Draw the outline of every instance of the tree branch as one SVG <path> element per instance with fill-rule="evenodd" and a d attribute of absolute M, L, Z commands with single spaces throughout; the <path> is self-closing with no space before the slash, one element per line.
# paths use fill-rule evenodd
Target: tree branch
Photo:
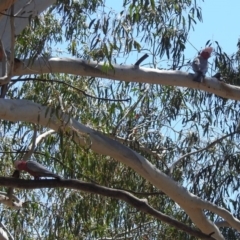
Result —
<path fill-rule="evenodd" d="M 143 93 L 135 103 L 127 110 L 122 118 L 118 121 L 117 125 L 113 130 L 112 132 L 114 132 L 111 134 L 116 135 L 116 133 L 118 129 L 121 124 L 131 112 L 135 111 L 134 110 L 140 102 L 146 95 L 149 89 L 149 85 L 147 85 L 147 87 L 146 85 Z"/>
<path fill-rule="evenodd" d="M 104 187 L 96 184 L 84 182 L 79 180 L 45 180 L 29 180 L 9 178 L 4 177 L 0 177 L 0 184 L 1 186 L 18 188 L 23 189 L 28 189 L 51 188 L 63 188 L 79 190 L 97 194 L 122 200 L 139 210 L 155 217 L 159 220 L 163 221 L 179 229 L 188 233 L 193 236 L 203 239 L 210 239 L 215 240 L 211 237 L 182 223 L 177 221 L 174 219 L 158 211 L 153 208 L 148 204 L 146 199 L 139 199 L 133 195 L 125 191 Z"/>
<path fill-rule="evenodd" d="M 7 192 L 8 193 L 0 192 L 0 202 L 6 205 L 11 208 L 18 209 L 22 207 L 23 202 L 20 200 L 14 195 L 13 196 L 14 188 L 10 187 L 11 188 L 8 188 Z M 46 136 L 51 133 L 55 131 L 54 130 L 50 130 L 43 134 L 41 134 L 37 139 L 37 131 L 35 123 L 34 126 L 34 131 L 32 139 L 32 143 L 29 147 L 29 151 L 26 151 L 26 152 L 22 158 L 25 162 L 26 161 L 31 158 L 31 156 L 33 153 L 37 144 Z M 15 170 L 12 177 L 19 179 L 20 173 L 18 170 Z"/>
<path fill-rule="evenodd" d="M 107 137 L 99 132 L 92 129 L 80 123 L 75 119 L 63 113 L 61 114 L 57 114 L 56 110 L 45 107 L 27 100 L 11 99 L 0 99 L 0 118 L 10 121 L 23 121 L 35 123 L 51 128 L 58 132 L 60 130 L 65 131 L 70 134 L 72 130 L 72 139 L 81 146 L 86 147 L 90 147 L 96 153 L 110 156 L 116 160 L 130 167 L 144 178 L 153 184 L 154 186 L 162 191 L 182 207 L 199 229 L 206 234 L 213 233 L 213 237 L 217 240 L 223 240 L 224 238 L 216 225 L 207 218 L 201 207 L 201 203 L 205 203 L 205 201 L 192 194 L 185 188 L 181 186 L 176 182 L 158 169 L 145 158 L 136 152 L 114 140 Z M 85 135 L 90 139 L 87 142 L 86 140 Z M 240 229 L 240 225 L 236 229 Z"/>
<path fill-rule="evenodd" d="M 20 75 L 32 74 L 34 70 L 34 74 L 55 73 L 65 73 L 86 76 L 106 78 L 116 80 L 131 82 L 136 82 L 166 85 L 169 86 L 171 85 L 203 90 L 207 92 L 215 94 L 224 98 L 240 100 L 240 87 L 224 83 L 219 81 L 215 78 L 206 77 L 202 83 L 192 81 L 194 74 L 180 71 L 166 70 L 159 70 L 151 68 L 144 68 L 142 67 L 136 68 L 136 66 L 112 65 L 114 69 L 109 66 L 109 70 L 106 70 L 106 63 L 102 63 L 91 61 L 85 61 L 81 59 L 65 58 L 51 58 L 47 60 L 43 58 L 39 58 L 30 66 L 28 63 L 32 60 L 25 60 L 25 65 L 30 67 L 24 69 L 18 69 L 14 72 L 15 76 Z"/>
<path fill-rule="evenodd" d="M 153 151 L 148 148 L 144 146 L 141 143 L 137 142 L 138 145 L 139 143 L 138 149 L 141 150 L 141 151 L 153 156 L 160 161 L 162 161 L 162 162 L 166 168 L 168 168 L 167 164 L 163 160 L 163 154 L 158 152 L 159 151 Z M 119 137 L 120 136 L 116 136 L 114 137 L 110 135 L 107 136 L 112 139 L 116 139 L 119 142 L 123 144 L 125 144 L 127 142 L 128 144 L 136 142 L 134 141 L 136 140 L 131 140 Z M 162 151 L 166 151 L 169 149 L 165 148 L 163 149 L 162 150 Z"/>
<path fill-rule="evenodd" d="M 36 146 L 45 138 L 49 135 L 52 134 L 57 133 L 53 130 L 49 130 L 39 135 L 36 139 L 35 144 Z"/>
<path fill-rule="evenodd" d="M 0 228 L 0 239 L 3 240 L 9 240 L 9 239 L 5 230 L 1 227 Z"/>
<path fill-rule="evenodd" d="M 10 232 L 2 222 L 0 222 L 1 227 L 4 229 L 9 236 L 9 240 L 14 240 L 14 239 L 11 233 Z"/>
<path fill-rule="evenodd" d="M 5 74 L 7 73 L 7 76 L 6 83 L 3 84 L 1 88 L 1 93 L 0 98 L 4 98 L 7 92 L 8 88 L 8 83 L 10 82 L 11 78 L 14 68 L 14 53 L 15 35 L 14 19 L 13 14 L 14 16 L 14 4 L 12 4 L 11 9 L 11 15 L 10 20 L 11 38 L 11 53 L 5 59 L 6 63 L 6 67 Z M 9 72 L 7 72 L 7 69 L 9 63 L 10 65 Z M 4 82 L 6 81 L 2 81 L 2 83 Z M 6 57 L 6 55 L 4 56 Z M 3 62 L 4 64 L 4 61 Z"/>
<path fill-rule="evenodd" d="M 200 204 L 202 208 L 206 209 L 217 214 L 221 217 L 228 223 L 229 227 L 232 227 L 240 231 L 240 220 L 239 220 L 233 216 L 230 212 L 225 209 L 214 204 L 206 201 L 202 201 Z"/>
<path fill-rule="evenodd" d="M 137 192 L 127 189 L 119 188 L 115 188 L 118 190 L 123 190 L 123 191 L 131 193 L 135 195 L 148 196 L 165 195 L 163 192 Z"/>
<path fill-rule="evenodd" d="M 36 143 L 37 131 L 35 123 L 34 125 L 34 131 L 32 139 L 32 144 L 29 145 L 29 149 L 24 155 L 22 158 L 22 160 L 26 161 L 31 158 L 32 155 L 35 149 Z"/>
<path fill-rule="evenodd" d="M 138 60 L 137 61 L 134 65 L 137 66 L 139 66 L 141 63 L 142 62 L 147 58 L 148 58 L 149 55 L 147 54 L 145 54 Z"/>
<path fill-rule="evenodd" d="M 216 224 L 216 226 L 220 227 L 218 228 L 223 227 L 229 227 L 230 228 L 231 227 L 229 223 L 226 221 L 218 221 L 214 223 Z"/>
<path fill-rule="evenodd" d="M 230 136 L 232 136 L 240 131 L 235 131 L 233 132 L 228 134 L 222 137 L 215 140 L 209 144 L 205 147 L 200 149 L 193 152 L 188 153 L 182 156 L 177 160 L 173 163 L 169 169 L 169 175 L 171 176 L 173 171 L 175 167 L 181 163 L 181 161 L 182 161 L 186 158 L 192 155 L 206 150 L 212 147 L 219 142 L 220 142 L 226 138 Z"/>
<path fill-rule="evenodd" d="M 2 70 L 2 76 L 0 78 L 0 86 L 1 86 L 9 82 L 10 78 L 9 77 L 11 72 L 11 68 L 9 68 L 9 64 L 7 58 L 7 56 L 5 51 L 4 46 L 1 40 L 0 41 L 0 61 L 3 63 L 1 64 Z"/>

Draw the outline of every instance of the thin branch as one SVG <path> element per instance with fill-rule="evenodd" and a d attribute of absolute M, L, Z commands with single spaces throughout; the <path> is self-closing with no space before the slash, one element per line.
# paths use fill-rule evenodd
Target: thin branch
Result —
<path fill-rule="evenodd" d="M 8 87 L 8 83 L 10 82 L 13 71 L 14 65 L 14 51 L 15 35 L 14 18 L 13 16 L 14 12 L 14 4 L 12 4 L 11 7 L 11 13 L 12 17 L 10 17 L 11 36 L 11 52 L 8 60 L 8 57 L 5 58 L 7 67 L 10 62 L 10 65 L 9 72 L 6 71 L 7 75 L 6 83 L 2 85 L 1 89 L 1 93 L 0 98 L 5 98 L 6 92 L 7 94 Z M 9 59 L 9 63 L 8 61 Z"/>
<path fill-rule="evenodd" d="M 227 227 L 231 228 L 231 225 L 226 221 L 218 221 L 214 223 L 216 224 L 215 225 L 220 228 L 221 227 Z"/>
<path fill-rule="evenodd" d="M 200 149 L 186 154 L 181 157 L 173 163 L 169 169 L 169 175 L 171 176 L 175 167 L 180 164 L 181 161 L 185 159 L 185 158 L 197 153 L 199 153 L 208 149 L 212 147 L 219 142 L 220 142 L 226 138 L 230 136 L 232 136 L 237 133 L 238 133 L 238 131 L 234 131 L 234 132 L 228 134 L 220 138 L 215 140 L 211 143 L 209 144 L 205 147 Z"/>
<path fill-rule="evenodd" d="M 36 146 L 45 138 L 49 135 L 57 132 L 53 130 L 49 130 L 41 134 L 36 138 L 36 143 L 35 141 Z"/>
<path fill-rule="evenodd" d="M 49 130 L 41 134 L 37 137 L 36 138 L 37 133 L 36 135 L 37 132 L 35 124 L 34 126 L 34 133 L 32 141 L 32 144 L 29 145 L 30 150 L 31 149 L 30 151 L 33 153 L 34 150 L 37 145 L 45 138 L 49 135 L 53 133 L 57 133 L 53 130 Z M 26 159 L 26 160 L 30 158 L 30 155 L 29 158 Z"/>
<path fill-rule="evenodd" d="M 72 85 L 60 80 L 54 79 L 53 80 L 45 79 L 28 78 L 24 78 L 26 79 L 12 79 L 11 82 L 28 81 L 36 81 L 43 82 L 58 83 L 63 84 L 71 88 L 80 92 L 85 96 L 88 97 L 95 99 L 107 101 L 112 101 L 116 102 L 129 101 L 130 99 L 131 98 L 123 99 L 112 99 L 97 97 L 91 95 L 86 93 L 85 91 L 73 86 Z"/>
<path fill-rule="evenodd" d="M 5 230 L 1 227 L 0 228 L 0 239 L 3 240 L 9 240 L 8 236 Z"/>
<path fill-rule="evenodd" d="M 14 15 L 1 12 L 0 11 L 0 15 L 11 17 L 22 19 L 29 19 L 29 16 L 23 17 L 25 16 L 18 16 Z"/>
<path fill-rule="evenodd" d="M 116 127 L 113 129 L 112 134 L 114 137 L 116 134 L 117 130 L 121 124 L 132 111 L 136 108 L 140 101 L 144 98 L 148 91 L 150 86 L 151 85 L 147 84 L 145 89 L 143 93 L 139 98 L 128 110 L 125 114 L 119 121 Z"/>
<path fill-rule="evenodd" d="M 216 214 L 224 219 L 225 219 L 226 223 L 227 221 L 229 225 L 230 226 L 234 228 L 239 231 L 240 231 L 240 220 L 235 217 L 227 210 L 214 204 L 210 202 L 205 201 L 201 201 L 201 203 L 199 204 L 201 208 L 208 210 Z"/>
<path fill-rule="evenodd" d="M 120 188 L 116 188 L 117 190 L 121 190 L 127 192 L 137 195 L 152 196 L 158 195 L 156 196 L 162 195 L 166 195 L 165 193 L 161 192 L 136 192 L 128 189 Z"/>
<path fill-rule="evenodd" d="M 138 210 L 146 213 L 157 218 L 158 220 L 163 221 L 193 236 L 203 239 L 209 239 L 214 240 L 214 238 L 188 226 L 160 212 L 153 208 L 148 204 L 146 199 L 140 199 L 129 193 L 125 191 L 109 188 L 95 184 L 72 179 L 68 180 L 31 180 L 17 179 L 4 177 L 0 177 L 0 186 L 11 187 L 22 189 L 29 189 L 52 188 L 63 188 L 79 190 L 102 195 L 103 196 L 110 197 L 122 200 L 134 207 Z"/>
<path fill-rule="evenodd" d="M 3 198 L 3 202 L 2 200 L 1 202 L 11 207 L 19 207 L 19 209 L 22 205 L 21 201 L 14 195 L 13 194 L 13 190 L 15 189 L 11 188 L 8 188 L 7 193 L 7 197 L 9 198 Z M 20 172 L 19 170 L 15 170 L 12 175 L 12 177 L 19 179 L 20 177 Z M 3 192 L 2 194 L 4 195 Z M 19 204 L 20 202 L 20 206 Z"/>
<path fill-rule="evenodd" d="M 14 239 L 10 232 L 2 222 L 0 222 L 1 227 L 6 231 L 9 236 L 9 240 L 14 240 Z"/>
<path fill-rule="evenodd" d="M 0 49 L 1 53 L 2 69 L 2 75 L 4 76 L 0 77 L 0 84 L 3 85 L 7 83 L 9 79 L 8 77 L 10 74 L 11 69 L 8 66 L 7 56 L 5 51 L 4 46 L 1 40 L 0 41 Z"/>
<path fill-rule="evenodd" d="M 142 62 L 147 58 L 148 58 L 149 55 L 147 54 L 145 54 L 138 60 L 137 61 L 134 65 L 137 66 L 139 66 L 141 63 Z"/>
<path fill-rule="evenodd" d="M 66 112 L 65 109 L 63 105 L 62 96 L 60 96 L 62 95 L 58 96 L 60 106 L 61 110 L 61 111 L 65 113 Z"/>
<path fill-rule="evenodd" d="M 13 72 L 14 58 L 14 53 L 15 37 L 15 32 L 14 19 L 13 14 L 14 16 L 14 4 L 12 4 L 11 9 L 11 14 L 12 16 L 10 18 L 11 36 L 11 47 L 10 62 L 10 70 L 11 68 L 10 77 L 11 77 Z"/>
<path fill-rule="evenodd" d="M 35 149 L 36 144 L 36 140 L 37 132 L 36 125 L 34 125 L 34 131 L 32 139 L 32 143 L 29 147 L 29 151 L 26 152 L 22 158 L 22 160 L 26 161 L 31 158 L 32 155 Z"/>

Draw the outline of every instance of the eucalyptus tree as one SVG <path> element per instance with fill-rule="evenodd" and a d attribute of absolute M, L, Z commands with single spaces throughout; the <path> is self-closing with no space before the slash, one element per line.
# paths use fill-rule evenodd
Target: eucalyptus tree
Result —
<path fill-rule="evenodd" d="M 178 1 L 172 0 L 150 1 L 137 0 L 125 1 L 118 7 L 109 7 L 110 2 L 98 1 L 53 1 L 32 1 L 20 2 L 3 1 L 9 4 L 0 6 L 4 16 L 0 19 L 2 62 L 2 89 L 0 102 L 1 134 L 1 172 L 0 183 L 2 190 L 0 199 L 2 212 L 1 219 L 14 239 L 222 239 L 226 238 L 237 239 L 240 223 L 238 219 L 239 205 L 238 186 L 239 156 L 238 135 L 239 89 L 236 85 L 238 80 L 238 53 L 230 56 L 223 52 L 217 41 L 213 67 L 223 75 L 225 82 L 207 76 L 202 84 L 192 81 L 194 75 L 188 72 L 189 56 L 185 56 L 185 47 L 190 30 L 202 20 L 201 9 L 195 1 L 187 0 Z M 14 170 L 13 161 L 32 158 L 62 176 L 65 180 L 32 180 L 28 174 L 21 174 L 21 179 L 9 178 Z M 10 58 L 4 57 L 6 50 L 11 50 Z M 149 56 L 142 62 L 143 55 Z"/>

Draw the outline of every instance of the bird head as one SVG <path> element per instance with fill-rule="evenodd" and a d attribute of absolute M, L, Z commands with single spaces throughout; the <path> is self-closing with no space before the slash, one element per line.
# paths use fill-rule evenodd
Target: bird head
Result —
<path fill-rule="evenodd" d="M 205 59 L 208 59 L 210 57 L 213 50 L 213 48 L 212 47 L 208 47 L 204 49 L 203 49 L 200 55 Z"/>
<path fill-rule="evenodd" d="M 21 165 L 22 161 L 20 160 L 18 160 L 14 162 L 14 167 L 17 169 L 19 169 L 19 165 Z"/>

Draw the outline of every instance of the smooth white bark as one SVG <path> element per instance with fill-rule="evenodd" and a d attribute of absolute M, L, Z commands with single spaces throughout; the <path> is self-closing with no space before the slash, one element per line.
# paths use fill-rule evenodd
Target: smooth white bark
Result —
<path fill-rule="evenodd" d="M 15 27 L 15 35 L 18 35 L 29 23 L 30 17 L 33 17 L 32 18 L 36 16 L 57 1 L 55 0 L 17 0 L 14 5 Z M 0 20 L 0 33 L 1 39 L 4 45 L 5 49 L 10 50 L 11 42 L 11 35 L 10 18 L 7 16 L 3 16 Z M 2 4 L 2 7 L 7 6 L 8 10 L 8 11 L 5 13 L 10 15 L 10 8 L 12 0 L 4 0 L 4 2 L 0 3 L 0 8 Z"/>
<path fill-rule="evenodd" d="M 215 232 L 212 236 L 216 239 L 224 239 L 216 225 L 206 218 L 202 210 L 207 209 L 218 214 L 227 221 L 229 225 L 240 231 L 240 224 L 239 220 L 233 217 L 228 211 L 208 202 L 202 200 L 185 189 L 159 170 L 139 154 L 116 141 L 109 138 L 96 131 L 85 126 L 73 119 L 69 119 L 68 115 L 63 115 L 61 120 L 57 117 L 46 113 L 47 108 L 38 104 L 23 100 L 12 100 L 0 99 L 0 118 L 11 121 L 23 121 L 35 123 L 48 127 L 56 131 L 60 128 L 77 130 L 80 134 L 87 134 L 91 139 L 92 144 L 91 147 L 94 152 L 101 154 L 108 155 L 132 168 L 159 189 L 164 192 L 184 209 L 199 229 L 208 234 Z M 240 100 L 240 88 L 221 82 L 214 78 L 206 78 L 203 83 L 192 82 L 193 75 L 191 74 L 179 71 L 165 71 L 147 68 L 142 68 L 131 66 L 114 65 L 114 70 L 107 69 L 105 65 L 101 63 L 91 62 L 85 62 L 80 59 L 60 58 L 52 58 L 48 60 L 38 59 L 32 66 L 28 66 L 28 61 L 24 62 L 27 67 L 17 69 L 14 73 L 15 76 L 19 75 L 43 73 L 64 73 L 87 76 L 99 77 L 132 82 L 138 82 L 195 88 L 209 92 L 225 98 Z M 20 0 L 15 3 L 14 11 L 16 17 L 15 22 L 16 36 L 28 25 L 30 16 L 34 17 L 49 6 L 55 2 L 55 0 L 36 0 L 32 1 L 26 0 Z M 0 35 L 6 49 L 10 49 L 11 37 L 10 18 L 5 16 L 0 19 Z M 75 136 L 75 141 L 84 146 L 85 142 L 81 137 Z"/>
<path fill-rule="evenodd" d="M 7 236 L 6 230 L 5 232 L 1 226 L 0 228 L 0 240 L 9 240 L 8 235 Z"/>
<path fill-rule="evenodd" d="M 157 188 L 161 190 L 182 207 L 200 230 L 207 234 L 214 232 L 212 236 L 216 239 L 224 239 L 216 225 L 206 218 L 205 214 L 203 212 L 204 209 L 208 209 L 226 219 L 231 226 L 240 231 L 240 224 L 239 220 L 233 217 L 227 210 L 220 208 L 213 204 L 203 200 L 189 192 L 188 191 L 159 170 L 143 157 L 129 148 L 116 141 L 111 139 L 96 131 L 83 125 L 65 114 L 63 114 L 60 120 L 53 112 L 48 108 L 48 114 L 46 114 L 47 107 L 45 107 L 27 100 L 14 100 L 0 99 L 0 118 L 11 121 L 23 121 L 35 123 L 48 127 L 56 131 L 60 129 L 65 130 L 71 130 L 71 129 L 80 134 L 75 134 L 75 141 L 81 145 L 87 144 L 86 143 L 84 136 L 91 139 L 91 149 L 97 153 L 110 156 L 135 170 L 139 174 L 153 184 Z"/>
<path fill-rule="evenodd" d="M 206 91 L 228 99 L 240 100 L 240 87 L 235 86 L 218 81 L 216 78 L 206 78 L 203 83 L 193 82 L 193 74 L 180 71 L 166 70 L 160 70 L 149 68 L 138 67 L 134 66 L 114 65 L 114 70 L 107 68 L 105 64 L 103 63 L 84 61 L 80 59 L 72 58 L 54 58 L 46 59 L 40 58 L 35 61 L 33 65 L 28 66 L 29 61 L 25 60 L 25 68 L 18 68 L 14 73 L 15 76 L 30 74 L 55 73 L 62 73 L 73 74 L 83 76 L 88 76 L 97 77 L 130 82 L 137 82 L 176 86 L 193 88 Z"/>

